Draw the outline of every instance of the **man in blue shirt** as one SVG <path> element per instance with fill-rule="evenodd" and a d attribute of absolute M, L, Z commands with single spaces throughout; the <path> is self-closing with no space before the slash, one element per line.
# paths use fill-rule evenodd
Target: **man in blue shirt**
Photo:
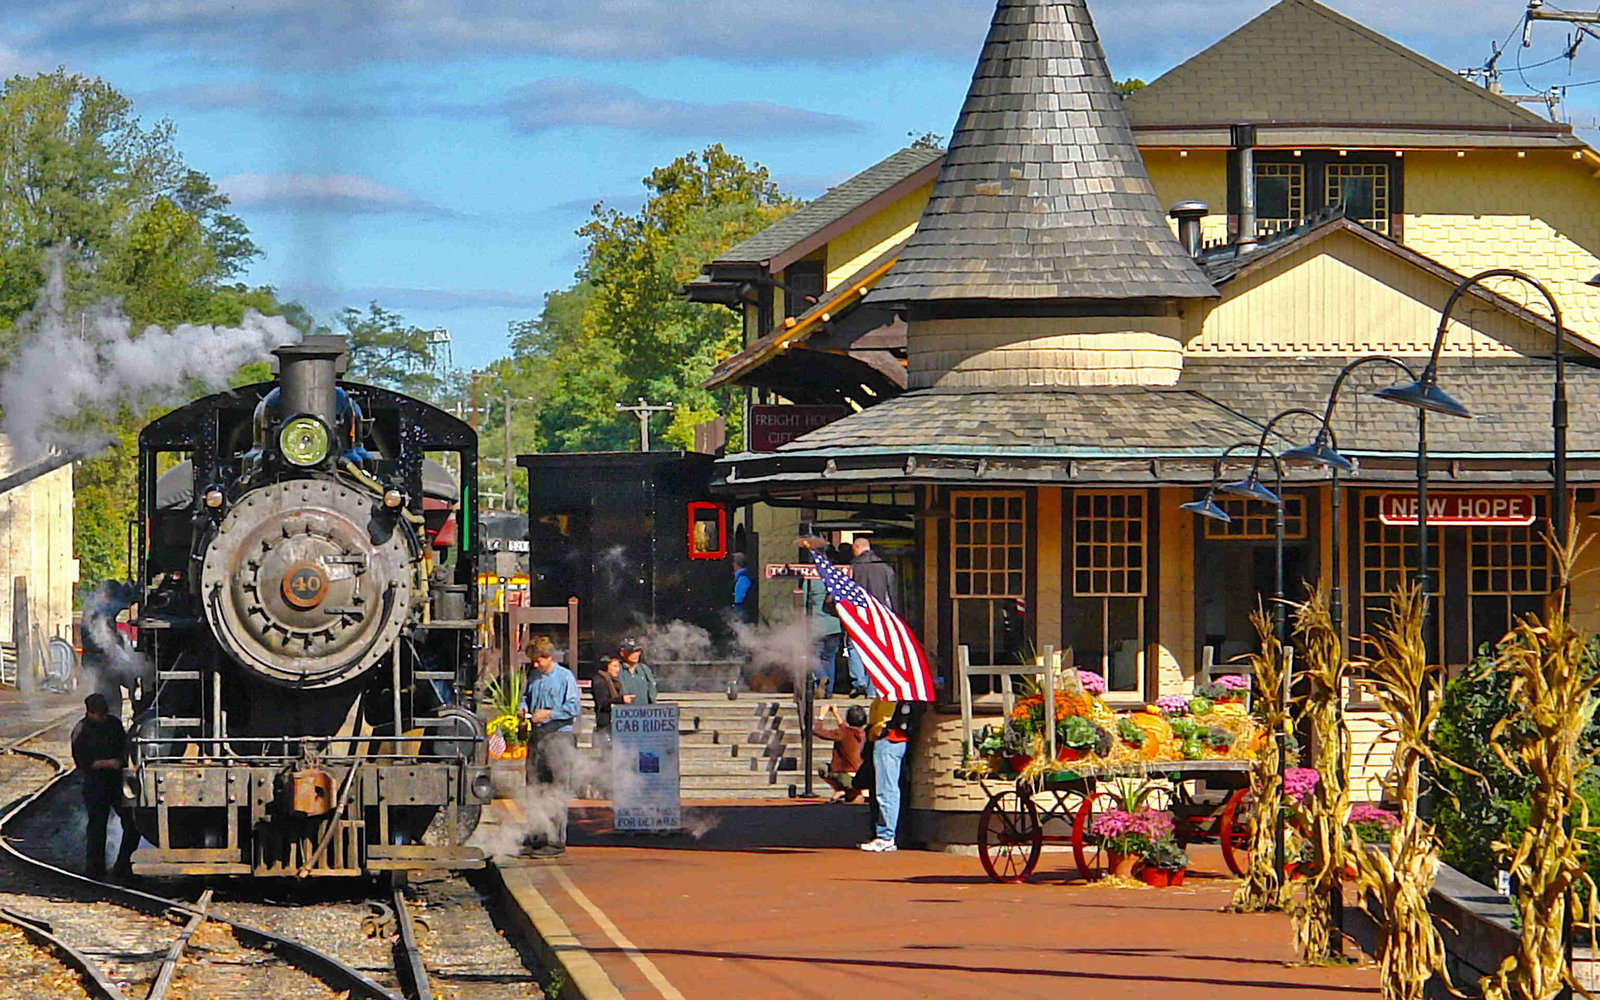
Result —
<path fill-rule="evenodd" d="M 554 857 L 564 854 L 567 830 L 567 811 L 576 759 L 576 737 L 574 731 L 580 709 L 578 685 L 571 671 L 554 661 L 554 646 L 546 636 L 530 641 L 525 649 L 532 665 L 518 715 L 530 728 L 526 772 L 526 811 L 530 828 L 524 840 L 524 854 L 542 857 Z"/>

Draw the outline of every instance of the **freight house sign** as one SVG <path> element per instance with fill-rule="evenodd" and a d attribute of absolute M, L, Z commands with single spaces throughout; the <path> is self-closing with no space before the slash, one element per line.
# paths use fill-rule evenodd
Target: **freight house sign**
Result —
<path fill-rule="evenodd" d="M 1428 499 L 1428 522 L 1430 526 L 1467 525 L 1530 525 L 1535 519 L 1534 497 L 1527 493 L 1448 492 L 1430 495 Z M 1379 514 L 1382 523 L 1391 526 L 1416 527 L 1418 502 L 1414 493 L 1386 493 L 1381 496 Z"/>
<path fill-rule="evenodd" d="M 803 434 L 848 415 L 850 411 L 848 407 L 807 405 L 751 405 L 749 412 L 749 447 L 752 452 L 771 452 Z"/>

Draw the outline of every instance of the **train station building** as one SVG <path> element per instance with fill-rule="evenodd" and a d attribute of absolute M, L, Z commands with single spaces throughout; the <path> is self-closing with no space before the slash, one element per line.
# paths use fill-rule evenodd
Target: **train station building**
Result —
<path fill-rule="evenodd" d="M 754 406 L 812 407 L 819 426 L 767 451 L 730 455 L 717 465 L 716 487 L 761 538 L 761 562 L 792 561 L 793 522 L 854 526 L 892 538 L 903 611 L 937 664 L 941 702 L 917 736 L 910 817 L 921 840 L 969 843 L 982 792 L 952 776 L 962 753 L 955 666 L 959 646 L 978 664 L 1024 662 L 1049 645 L 1107 677 L 1107 702 L 1121 708 L 1190 689 L 1201 667 L 1254 649 L 1249 610 L 1273 594 L 1274 522 L 1269 505 L 1218 495 L 1232 521 L 1200 519 L 1181 505 L 1206 496 L 1216 455 L 1242 441 L 1224 479 L 1243 479 L 1266 421 L 1289 406 L 1322 412 L 1337 374 L 1350 360 L 1382 352 L 1421 371 L 1452 289 L 1486 267 L 1517 267 L 1548 284 L 1565 311 L 1574 523 L 1590 532 L 1600 508 L 1600 287 L 1600 158 L 1564 124 L 1550 121 L 1309 0 L 1285 0 L 1125 100 L 1108 71 L 1085 3 L 1000 0 L 947 150 L 902 150 L 711 263 L 687 294 L 743 311 L 747 346 L 715 371 L 711 383 L 747 385 Z M 1428 420 L 1436 650 L 1454 667 L 1503 634 L 1513 614 L 1541 609 L 1554 579 L 1541 537 L 1550 510 L 1555 327 L 1541 298 L 1510 282 L 1473 288 L 1451 312 L 1437 380 L 1474 418 Z M 1327 470 L 1306 463 L 1284 467 L 1286 595 L 1298 600 L 1311 580 L 1342 591 L 1350 635 L 1365 633 L 1386 594 L 1415 572 L 1416 410 L 1372 397 L 1373 390 L 1411 380 L 1394 365 L 1370 364 L 1349 379 L 1332 423 L 1339 450 L 1360 465 L 1343 477 L 1341 531 Z M 1377 728 L 1357 680 L 1350 689 L 1359 797 L 1377 798 L 1386 756 L 1363 751 Z M 1266 440 L 1269 453 L 1311 442 L 1317 420 L 1287 417 Z M 1600 578 L 1589 576 L 1573 592 L 1580 625 L 1600 627 Z"/>

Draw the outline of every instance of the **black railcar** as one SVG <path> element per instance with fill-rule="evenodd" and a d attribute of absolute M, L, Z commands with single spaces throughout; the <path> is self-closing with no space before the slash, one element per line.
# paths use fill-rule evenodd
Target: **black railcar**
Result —
<path fill-rule="evenodd" d="M 127 791 L 146 845 L 134 857 L 135 871 L 147 874 L 352 875 L 391 870 L 482 865 L 482 852 L 462 845 L 491 793 L 483 730 L 472 703 L 476 674 L 476 433 L 457 417 L 397 392 L 339 381 L 346 355 L 342 338 L 318 336 L 277 350 L 276 379 L 208 396 L 152 421 L 140 434 L 137 562 L 141 592 L 138 647 L 143 662 Z"/>
<path fill-rule="evenodd" d="M 650 626 L 682 621 L 706 629 L 714 638 L 726 636 L 732 589 L 728 508 L 710 496 L 709 483 L 715 457 L 691 452 L 542 453 L 518 456 L 518 464 L 528 472 L 529 604 L 539 606 L 563 607 L 571 596 L 579 598 L 579 661 L 585 674 L 594 669 L 600 656 L 615 652 L 619 639 L 638 635 Z"/>

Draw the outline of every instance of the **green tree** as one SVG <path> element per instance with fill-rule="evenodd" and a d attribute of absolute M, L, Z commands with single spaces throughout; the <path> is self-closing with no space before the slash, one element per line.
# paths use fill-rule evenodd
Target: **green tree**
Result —
<path fill-rule="evenodd" d="M 1135 77 L 1116 82 L 1116 86 L 1120 94 L 1125 97 L 1135 92 L 1144 88 L 1147 84 L 1141 79 Z"/>
<path fill-rule="evenodd" d="M 59 255 L 70 309 L 106 299 L 119 301 L 136 334 L 150 324 L 238 323 L 246 307 L 273 314 L 283 311 L 271 290 L 222 285 L 259 253 L 242 221 L 228 212 L 228 200 L 203 173 L 186 168 L 175 146 L 173 125 L 163 120 L 147 126 L 134 115 L 131 102 L 105 81 L 61 71 L 12 78 L 0 84 L 0 366 L 17 343 L 16 320 L 33 307 L 45 279 L 47 253 Z M 117 442 L 99 457 L 80 463 L 75 474 L 75 544 L 86 584 L 126 573 L 126 527 L 135 495 L 136 430 L 153 414 L 125 410 L 81 415 L 74 428 L 88 434 L 113 433 Z"/>
<path fill-rule="evenodd" d="M 384 309 L 375 301 L 370 301 L 366 313 L 348 306 L 336 316 L 348 339 L 350 362 L 348 376 L 351 380 L 388 388 L 422 399 L 436 400 L 444 386 L 442 380 L 431 371 L 433 352 L 428 331 L 406 322 L 401 315 Z"/>
<path fill-rule="evenodd" d="M 678 290 L 718 253 L 792 211 L 797 202 L 782 193 L 762 165 L 748 163 L 716 143 L 699 153 L 689 152 L 644 178 L 649 197 L 634 216 L 597 206 L 591 221 L 578 232 L 588 241 L 579 277 L 593 288 L 585 312 L 586 329 L 619 354 L 622 400 L 643 397 L 653 403 L 674 403 L 678 408 L 662 441 L 678 448 L 691 445 L 693 424 L 722 414 L 728 421 L 730 442 L 736 444 L 741 434 L 740 392 L 731 388 L 713 393 L 699 386 L 717 362 L 740 348 L 739 320 L 728 310 L 688 303 L 679 297 Z"/>

